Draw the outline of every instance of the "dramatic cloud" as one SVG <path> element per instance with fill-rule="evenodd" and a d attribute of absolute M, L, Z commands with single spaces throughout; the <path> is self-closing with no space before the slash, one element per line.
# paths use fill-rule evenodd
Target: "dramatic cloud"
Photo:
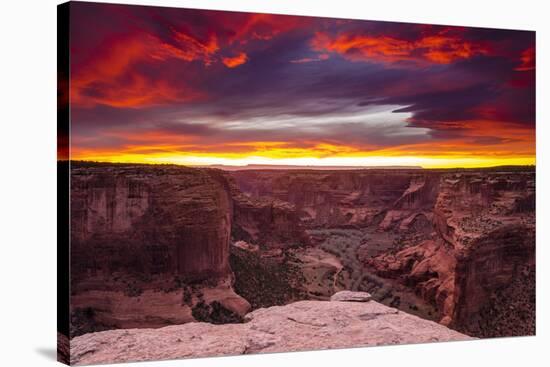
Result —
<path fill-rule="evenodd" d="M 233 57 L 226 57 L 222 58 L 222 62 L 228 67 L 230 68 L 234 68 L 243 64 L 247 62 L 248 58 L 246 54 L 242 52 L 237 55 Z"/>
<path fill-rule="evenodd" d="M 534 47 L 530 47 L 523 51 L 520 58 L 520 65 L 514 70 L 519 71 L 530 71 L 535 69 L 535 59 L 536 61 L 535 53 L 535 49 Z"/>
<path fill-rule="evenodd" d="M 70 95 L 72 119 L 72 158 L 116 161 L 171 162 L 188 164 L 274 162 L 344 162 L 357 164 L 385 158 L 435 166 L 533 163 L 535 152 L 535 38 L 533 32 L 437 26 L 290 16 L 87 3 L 76 3 L 71 6 L 71 66 Z"/>
<path fill-rule="evenodd" d="M 448 64 L 458 60 L 465 59 L 478 55 L 488 54 L 489 50 L 482 42 L 474 42 L 466 40 L 449 28 L 444 28 L 435 32 L 421 34 L 418 38 L 414 39 L 399 38 L 394 36 L 381 34 L 372 34 L 350 31 L 344 32 L 334 36 L 321 32 L 317 32 L 311 43 L 314 49 L 320 51 L 334 52 L 340 54 L 350 60 L 357 61 L 392 63 L 407 61 L 418 63 L 427 62 L 443 64 Z"/>

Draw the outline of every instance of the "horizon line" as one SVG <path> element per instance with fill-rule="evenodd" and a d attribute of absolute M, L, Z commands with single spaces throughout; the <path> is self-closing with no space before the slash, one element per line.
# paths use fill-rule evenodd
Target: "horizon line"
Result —
<path fill-rule="evenodd" d="M 211 168 L 224 170 L 225 167 L 228 170 L 263 169 L 299 169 L 322 170 L 354 170 L 369 169 L 374 170 L 378 169 L 382 170 L 386 169 L 390 170 L 399 169 L 426 170 L 444 170 L 461 169 L 468 170 L 483 169 L 506 168 L 517 168 L 521 167 L 532 168 L 536 168 L 536 164 L 510 164 L 470 167 L 459 166 L 445 167 L 425 167 L 418 165 L 382 165 L 378 166 L 374 165 L 367 166 L 341 165 L 343 166 L 333 165 L 295 165 L 273 164 L 257 164 L 235 165 L 214 164 L 208 165 L 198 165 L 177 163 L 157 162 L 136 162 L 80 160 L 76 159 L 57 159 L 58 162 L 69 162 L 98 164 L 129 165 L 164 166 L 177 166 L 193 168 Z"/>

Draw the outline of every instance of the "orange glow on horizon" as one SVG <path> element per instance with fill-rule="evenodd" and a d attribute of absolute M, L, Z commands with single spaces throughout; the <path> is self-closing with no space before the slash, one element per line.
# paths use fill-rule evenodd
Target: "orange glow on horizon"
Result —
<path fill-rule="evenodd" d="M 177 136 L 166 132 L 153 130 L 141 132 L 133 131 L 111 131 L 107 136 L 126 139 L 126 144 L 114 148 L 84 148 L 86 140 L 74 141 L 71 150 L 71 159 L 108 162 L 145 163 L 170 163 L 188 165 L 207 165 L 218 164 L 243 166 L 249 164 L 360 166 L 413 165 L 427 168 L 482 167 L 504 165 L 535 165 L 535 130 L 512 124 L 496 121 L 482 120 L 465 122 L 461 125 L 462 139 L 446 139 L 385 147 L 375 147 L 355 146 L 348 144 L 309 141 L 305 140 L 297 142 L 285 141 L 223 141 L 208 144 L 199 137 L 188 135 Z M 494 143 L 489 141 L 498 135 L 500 140 Z M 486 143 L 482 139 L 489 139 Z"/>
<path fill-rule="evenodd" d="M 356 150 L 352 147 L 338 147 L 322 144 L 310 149 L 286 147 L 274 145 L 262 145 L 263 149 L 256 150 L 252 149 L 246 152 L 210 152 L 200 151 L 188 152 L 178 151 L 180 147 L 167 145 L 161 146 L 129 146 L 120 151 L 83 150 L 77 149 L 72 151 L 70 159 L 120 163 L 178 164 L 194 166 L 217 165 L 244 166 L 250 164 L 283 165 L 334 166 L 421 166 L 425 168 L 484 167 L 506 165 L 534 165 L 536 159 L 534 153 L 528 151 L 523 154 L 512 155 L 508 152 L 502 151 L 487 151 L 469 152 L 465 149 L 452 151 L 441 154 L 434 151 L 430 152 L 420 149 L 413 151 L 380 150 L 369 152 Z"/>
<path fill-rule="evenodd" d="M 236 166 L 259 165 L 285 165 L 308 166 L 355 166 L 359 167 L 380 166 L 419 166 L 423 168 L 477 168 L 510 165 L 536 165 L 536 157 L 500 157 L 496 158 L 486 157 L 460 157 L 432 156 L 428 157 L 414 156 L 385 157 L 377 156 L 363 157 L 321 158 L 304 157 L 295 159 L 273 159 L 256 156 L 238 157 L 226 157 L 183 155 L 178 156 L 174 155 L 156 154 L 142 155 L 129 153 L 117 155 L 93 155 L 84 157 L 72 155 L 72 160 L 81 160 L 116 163 L 174 164 L 189 166 L 204 166 L 215 165 Z"/>
<path fill-rule="evenodd" d="M 476 167 L 535 164 L 536 94 L 536 33 L 422 24 L 393 23 L 266 14 L 222 12 L 191 9 L 160 8 L 146 13 L 140 8 L 81 3 L 74 5 L 71 25 L 69 74 L 60 78 L 59 106 L 70 106 L 71 137 L 59 140 L 58 156 L 76 160 L 194 165 L 236 165 L 259 164 L 338 166 L 414 165 L 428 168 L 445 167 Z"/>

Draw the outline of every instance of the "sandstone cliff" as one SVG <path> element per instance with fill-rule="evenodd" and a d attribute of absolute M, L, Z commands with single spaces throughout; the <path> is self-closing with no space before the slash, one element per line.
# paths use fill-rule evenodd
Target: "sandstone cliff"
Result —
<path fill-rule="evenodd" d="M 460 254 L 456 274 L 456 290 L 453 322 L 455 327 L 466 333 L 485 337 L 506 336 L 517 336 L 535 333 L 535 243 L 532 230 L 522 225 L 512 225 L 496 229 L 479 238 Z"/>
<path fill-rule="evenodd" d="M 419 312 L 423 317 L 434 318 L 445 324 L 478 336 L 534 334 L 534 287 L 535 173 L 533 169 L 503 167 L 494 169 L 464 170 L 394 171 L 361 170 L 351 171 L 281 171 L 265 170 L 232 172 L 239 188 L 252 198 L 273 198 L 287 202 L 294 207 L 316 245 L 338 256 L 345 264 L 341 273 L 346 287 L 356 290 L 369 290 L 378 300 L 416 312 L 418 302 L 413 301 L 416 294 L 435 308 Z M 387 290 L 401 287 L 409 288 L 415 295 Z M 521 285 L 508 283 L 514 279 L 523 279 Z M 508 305 L 503 308 L 496 303 Z"/>
<path fill-rule="evenodd" d="M 263 249 L 271 249 L 310 245 L 310 239 L 294 205 L 270 196 L 260 197 L 248 195 L 241 191 L 234 176 L 227 173 L 223 174 L 232 199 L 233 205 L 232 237 L 234 241 L 244 241 L 259 246 Z"/>
<path fill-rule="evenodd" d="M 411 209 L 420 210 L 432 206 L 437 192 L 437 177 L 433 174 L 414 171 L 372 171 L 366 170 L 344 171 L 269 171 L 239 171 L 231 173 L 241 191 L 254 198 L 275 198 L 293 205 L 304 224 L 311 228 L 336 227 L 362 227 L 379 223 L 385 220 L 384 229 L 392 227 L 397 219 L 404 220 Z"/>
<path fill-rule="evenodd" d="M 219 305 L 230 313 L 243 314 L 248 310 L 248 303 L 233 292 L 231 285 L 232 275 L 229 265 L 229 247 L 233 211 L 231 197 L 224 178 L 217 170 L 197 169 L 172 166 L 122 165 L 74 163 L 71 172 L 71 286 L 72 334 L 121 327 L 156 327 L 192 321 L 199 317 L 211 319 L 212 305 Z"/>
<path fill-rule="evenodd" d="M 339 289 L 366 290 L 378 301 L 476 336 L 534 334 L 534 284 L 535 176 L 532 170 L 483 170 L 315 171 L 309 170 L 224 172 L 213 169 L 196 169 L 176 166 L 123 165 L 74 163 L 71 175 L 71 310 L 72 336 L 114 328 L 159 327 L 195 321 L 218 323 L 240 322 L 248 309 L 284 304 L 302 299 L 327 299 Z"/>
<path fill-rule="evenodd" d="M 229 245 L 231 240 L 246 240 L 259 245 L 264 249 L 295 247 L 309 244 L 309 239 L 300 222 L 292 205 L 275 200 L 249 198 L 238 190 L 231 177 L 218 170 L 165 165 L 157 166 L 75 162 L 71 168 L 71 336 L 114 328 L 157 327 L 194 321 L 226 322 L 239 321 L 251 305 L 233 291 L 234 276 L 229 265 Z M 280 300 L 292 300 L 304 298 L 284 296 Z"/>
<path fill-rule="evenodd" d="M 169 273 L 191 278 L 207 279 L 229 275 L 228 256 L 232 210 L 231 198 L 213 171 L 179 167 L 121 166 L 100 166 L 74 167 L 71 172 L 71 233 L 73 276 L 76 281 L 89 274 L 111 273 L 118 270 L 143 274 L 154 274 Z"/>
<path fill-rule="evenodd" d="M 310 244 L 310 240 L 301 223 L 295 209 L 291 204 L 274 199 L 269 200 L 254 198 L 249 198 L 243 195 L 233 196 L 234 208 L 234 218 L 232 230 L 232 235 L 235 240 L 244 240 L 251 243 L 260 245 L 263 248 L 281 248 L 303 246 Z"/>
<path fill-rule="evenodd" d="M 246 324 L 237 324 L 215 325 L 204 323 L 190 323 L 183 325 L 152 329 L 115 330 L 88 334 L 74 338 L 71 344 L 71 363 L 79 365 L 90 364 L 214 356 L 343 348 L 443 341 L 467 340 L 472 338 L 449 329 L 436 323 L 422 319 L 372 301 L 368 302 L 322 301 L 302 301 L 282 306 L 260 309 L 246 315 Z M 362 296 L 352 300 L 365 300 Z"/>

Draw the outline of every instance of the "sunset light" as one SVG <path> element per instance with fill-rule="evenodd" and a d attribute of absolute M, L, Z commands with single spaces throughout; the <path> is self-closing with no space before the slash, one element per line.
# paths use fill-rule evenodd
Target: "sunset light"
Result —
<path fill-rule="evenodd" d="M 191 10 L 181 13 L 171 8 L 158 8 L 153 15 L 150 8 L 107 5 L 96 7 L 92 4 L 75 7 L 71 24 L 72 44 L 70 96 L 72 125 L 70 159 L 112 162 L 164 163 L 190 165 L 226 165 L 271 164 L 324 166 L 328 165 L 363 166 L 482 167 L 496 165 L 535 164 L 535 38 L 530 32 L 375 22 L 243 13 L 210 12 Z"/>

